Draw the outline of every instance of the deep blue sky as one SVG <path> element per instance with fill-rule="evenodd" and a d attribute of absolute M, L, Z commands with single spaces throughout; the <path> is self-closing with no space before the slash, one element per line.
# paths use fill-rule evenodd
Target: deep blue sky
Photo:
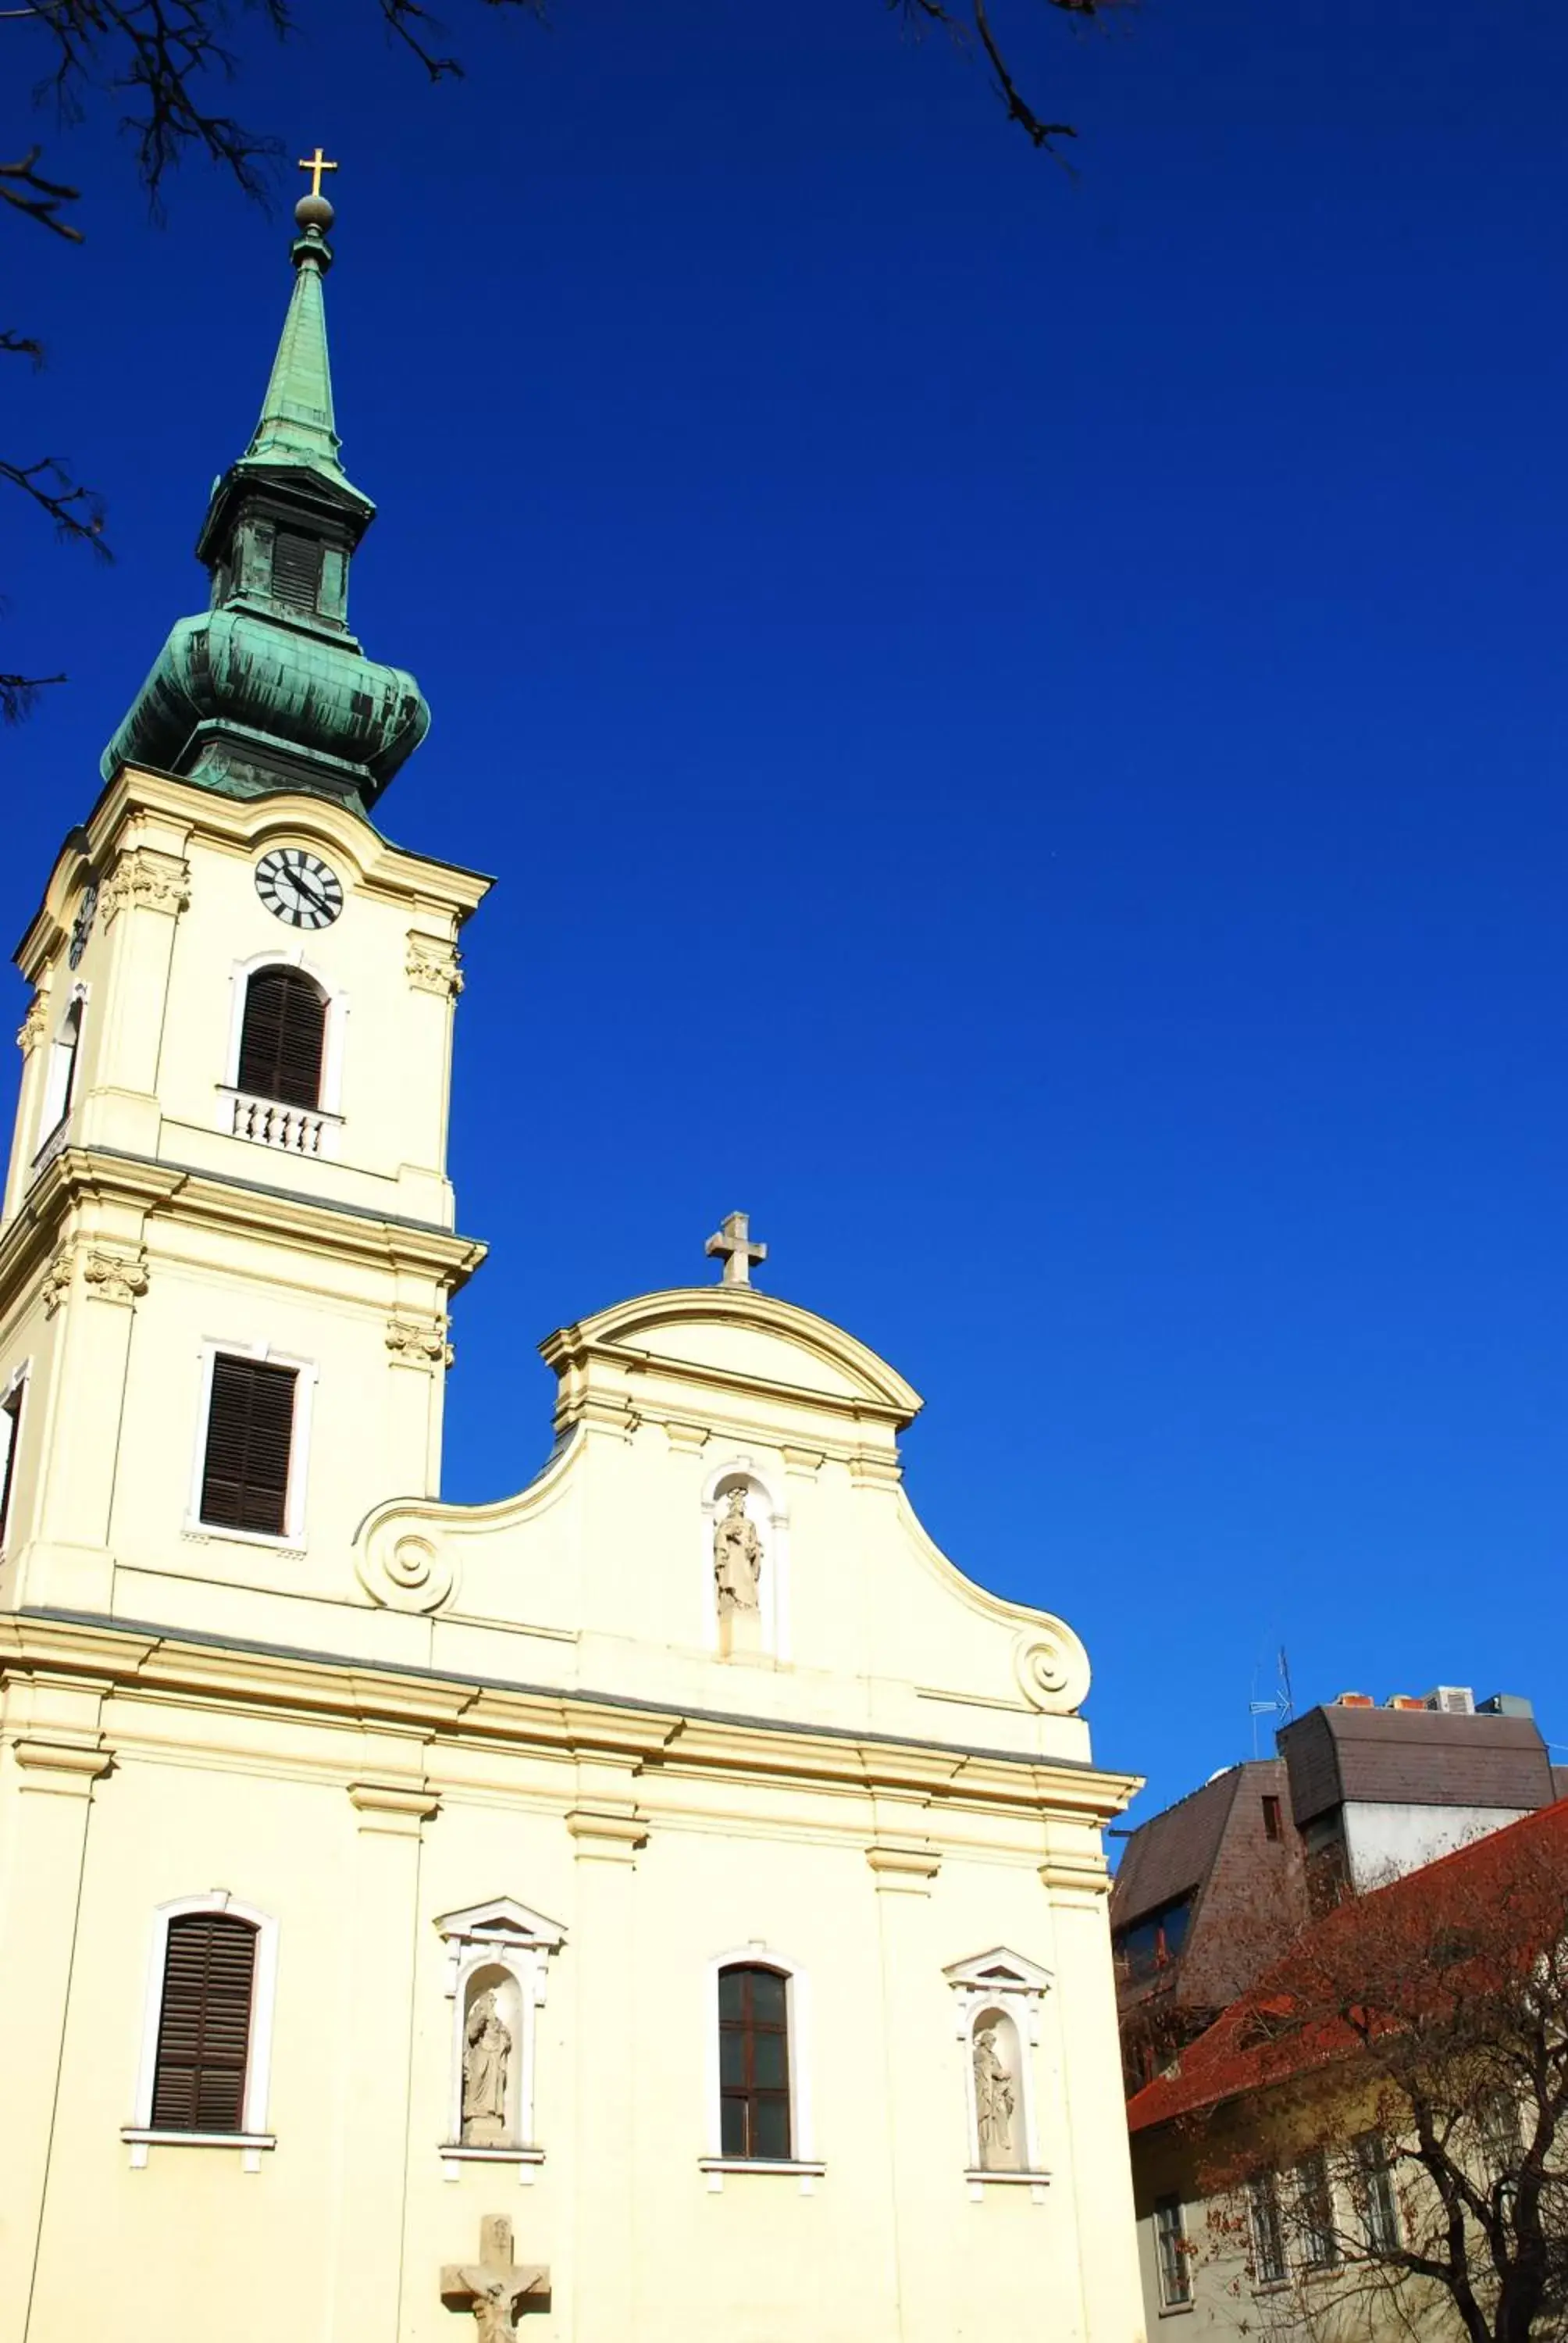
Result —
<path fill-rule="evenodd" d="M 1287 1643 L 1300 1700 L 1456 1682 L 1527 1691 L 1564 1741 L 1564 1019 L 1568 15 L 1543 0 L 1389 0 L 1352 16 L 1324 0 L 1154 0 L 1107 37 L 1081 40 L 1019 0 L 1006 19 L 1041 103 L 1081 126 L 1076 184 L 1027 149 L 970 68 L 865 0 L 761 10 L 739 0 L 560 0 L 551 32 L 447 7 L 472 75 L 436 91 L 376 33 L 368 0 L 304 8 L 330 28 L 279 55 L 254 35 L 235 110 L 342 158 L 330 315 L 346 460 L 382 511 L 356 569 L 354 617 L 369 649 L 419 674 L 436 727 L 381 809 L 394 837 L 501 876 L 469 936 L 453 1151 L 462 1225 L 495 1245 L 458 1317 L 447 1493 L 487 1497 L 522 1483 L 547 1448 L 550 1383 L 531 1345 L 551 1327 L 636 1291 L 706 1278 L 702 1238 L 736 1204 L 773 1247 L 766 1282 L 882 1349 L 929 1400 L 905 1446 L 910 1493 L 939 1541 L 982 1583 L 1062 1612 L 1090 1644 L 1097 1753 L 1174 1796 L 1251 1745 L 1246 1704 Z M 100 570 L 5 509 L 5 662 L 72 670 L 26 729 L 1 739 L 9 825 L 0 912 L 19 933 L 62 833 L 93 800 L 97 757 L 173 618 L 202 599 L 190 548 L 210 480 L 249 435 L 287 292 L 286 229 L 193 166 L 152 230 L 107 113 L 47 150 L 85 188 L 83 251 L 5 230 L 10 321 L 46 333 L 51 370 L 8 383 L 7 454 L 64 448 L 109 498 L 116 566 Z"/>

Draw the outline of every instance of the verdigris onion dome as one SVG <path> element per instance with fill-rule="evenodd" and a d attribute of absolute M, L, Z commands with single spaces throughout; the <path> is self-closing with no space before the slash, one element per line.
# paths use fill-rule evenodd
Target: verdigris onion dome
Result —
<path fill-rule="evenodd" d="M 325 318 L 324 279 L 334 256 L 326 237 L 336 215 L 317 190 L 297 204 L 293 291 L 258 423 L 246 454 L 216 481 L 196 550 L 211 575 L 210 608 L 177 623 L 100 763 L 106 779 L 124 763 L 153 767 L 237 798 L 298 789 L 329 796 L 366 812 L 428 730 L 429 709 L 411 674 L 368 659 L 347 627 L 348 567 L 376 508 L 343 471 L 335 421 Z"/>

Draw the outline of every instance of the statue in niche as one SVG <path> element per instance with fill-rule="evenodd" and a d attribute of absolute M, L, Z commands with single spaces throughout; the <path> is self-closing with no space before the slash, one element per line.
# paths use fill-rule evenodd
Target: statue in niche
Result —
<path fill-rule="evenodd" d="M 467 2020 L 463 2064 L 462 2136 L 465 2143 L 489 2145 L 502 2143 L 506 2134 L 506 2093 L 508 2068 L 512 2048 L 512 2035 L 498 2011 L 495 1991 L 487 1990 L 476 1996 Z"/>
<path fill-rule="evenodd" d="M 736 1484 L 728 1491 L 727 1510 L 716 1523 L 714 1537 L 714 1569 L 719 1613 L 721 1618 L 737 1612 L 759 1613 L 762 1545 L 758 1529 L 746 1513 L 746 1492 L 744 1484 Z"/>
<path fill-rule="evenodd" d="M 974 2041 L 973 2058 L 978 2141 L 982 2168 L 1003 2168 L 1010 2159 L 1014 2097 L 1011 2076 L 998 2048 L 997 2028 L 988 2026 L 980 2029 Z"/>

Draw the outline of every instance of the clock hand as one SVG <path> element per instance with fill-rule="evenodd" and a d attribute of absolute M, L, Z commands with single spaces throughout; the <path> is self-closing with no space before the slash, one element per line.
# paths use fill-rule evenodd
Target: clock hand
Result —
<path fill-rule="evenodd" d="M 312 881 L 300 872 L 296 871 L 292 875 L 297 893 L 300 894 L 311 907 L 323 911 L 327 909 L 326 899 L 317 889 Z"/>

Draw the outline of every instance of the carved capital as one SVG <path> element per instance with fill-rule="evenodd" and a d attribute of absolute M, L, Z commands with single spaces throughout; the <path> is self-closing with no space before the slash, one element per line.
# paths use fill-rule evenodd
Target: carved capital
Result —
<path fill-rule="evenodd" d="M 90 1798 L 94 1785 L 113 1765 L 112 1752 L 100 1746 L 29 1737 L 17 1740 L 14 1749 L 22 1789 L 85 1799 Z"/>
<path fill-rule="evenodd" d="M 455 1351 L 447 1337 L 448 1320 L 443 1316 L 430 1322 L 394 1315 L 387 1320 L 385 1341 L 393 1363 L 427 1369 L 448 1368 L 454 1363 Z"/>
<path fill-rule="evenodd" d="M 648 1825 L 633 1811 L 577 1808 L 568 1811 L 565 1818 L 568 1830 L 576 1843 L 577 1858 L 634 1864 L 638 1850 L 648 1841 Z"/>
<path fill-rule="evenodd" d="M 458 952 L 451 943 L 412 930 L 408 932 L 405 970 L 411 988 L 456 1000 L 465 987 Z"/>
<path fill-rule="evenodd" d="M 25 1056 L 28 1055 L 45 1032 L 47 1021 L 45 995 L 40 990 L 35 993 L 16 1034 L 17 1045 Z"/>
<path fill-rule="evenodd" d="M 359 1832 L 416 1839 L 419 1838 L 424 1823 L 434 1818 L 439 1811 L 439 1797 L 434 1791 L 412 1784 L 358 1780 L 348 1785 L 348 1796 L 357 1814 Z"/>
<path fill-rule="evenodd" d="M 121 854 L 102 888 L 99 901 L 106 930 L 124 908 L 146 908 L 177 917 L 190 903 L 189 865 L 179 858 L 147 848 L 133 848 Z"/>
<path fill-rule="evenodd" d="M 70 1249 L 63 1246 L 52 1258 L 44 1274 L 41 1290 L 45 1316 L 51 1319 L 68 1298 L 73 1278 L 73 1260 Z"/>
<path fill-rule="evenodd" d="M 149 1277 L 144 1254 L 122 1253 L 94 1248 L 87 1252 L 84 1264 L 84 1285 L 89 1298 L 129 1306 L 148 1290 Z"/>

